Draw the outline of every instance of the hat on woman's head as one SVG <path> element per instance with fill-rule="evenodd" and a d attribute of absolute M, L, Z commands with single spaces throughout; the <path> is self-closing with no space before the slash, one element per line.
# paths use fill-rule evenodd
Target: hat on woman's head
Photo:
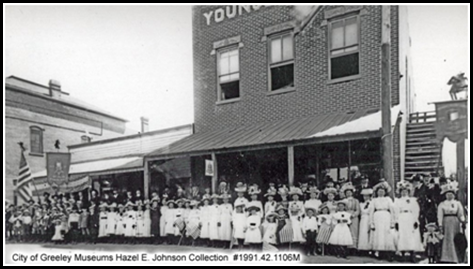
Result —
<path fill-rule="evenodd" d="M 336 188 L 330 187 L 332 188 L 325 188 L 323 192 L 325 195 L 332 194 L 336 195 L 338 192 Z"/>
<path fill-rule="evenodd" d="M 264 194 L 264 197 L 271 196 L 273 196 L 273 198 L 276 194 L 276 192 L 271 190 L 272 189 L 268 189 L 267 193 Z"/>
<path fill-rule="evenodd" d="M 254 184 L 250 186 L 248 191 L 249 195 L 257 195 L 261 193 L 261 191 L 258 186 L 259 185 Z"/>
<path fill-rule="evenodd" d="M 441 187 L 441 195 L 443 195 L 450 192 L 451 193 L 455 194 L 458 190 L 458 182 L 450 182 L 442 186 Z"/>
<path fill-rule="evenodd" d="M 307 193 L 312 194 L 310 193 L 314 193 L 319 194 L 320 192 L 320 190 L 316 187 L 309 187 L 307 191 Z"/>
<path fill-rule="evenodd" d="M 377 184 L 373 187 L 373 190 L 375 194 L 377 193 L 379 189 L 384 189 L 388 194 L 391 190 L 391 189 L 390 185 L 385 181 L 383 181 Z"/>
<path fill-rule="evenodd" d="M 281 196 L 287 196 L 289 191 L 289 190 L 286 185 L 281 185 L 283 186 L 280 186 L 278 190 L 278 194 Z"/>
<path fill-rule="evenodd" d="M 340 192 L 344 194 L 349 190 L 353 192 L 355 191 L 355 188 L 351 182 L 348 182 L 346 183 L 341 187 Z"/>
<path fill-rule="evenodd" d="M 291 186 L 289 191 L 289 195 L 297 195 L 302 196 L 302 191 L 301 189 L 297 187 Z"/>
<path fill-rule="evenodd" d="M 243 182 L 238 182 L 235 187 L 235 192 L 246 192 L 247 190 L 246 184 L 241 183 Z"/>
<path fill-rule="evenodd" d="M 401 181 L 399 182 L 398 182 L 396 186 L 397 188 L 396 192 L 397 191 L 399 193 L 403 190 L 407 190 L 411 192 L 413 188 L 412 184 L 406 181 Z"/>
<path fill-rule="evenodd" d="M 369 195 L 367 196 L 371 196 L 373 193 L 373 189 L 369 188 L 365 188 L 367 189 L 362 189 L 360 193 L 362 196 Z"/>

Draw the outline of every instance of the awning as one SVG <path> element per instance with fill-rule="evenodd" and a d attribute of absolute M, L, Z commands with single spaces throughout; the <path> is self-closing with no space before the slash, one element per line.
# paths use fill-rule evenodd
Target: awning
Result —
<path fill-rule="evenodd" d="M 80 191 L 90 186 L 90 176 L 104 175 L 109 174 L 123 173 L 143 171 L 143 157 L 127 157 L 125 158 L 121 158 L 101 160 L 81 163 L 71 164 L 69 174 L 69 179 L 68 183 L 60 186 L 61 192 L 75 192 Z M 36 189 L 34 192 L 35 195 L 40 195 L 45 192 L 51 192 L 52 188 L 47 181 L 47 171 L 44 170 L 32 175 Z"/>
<path fill-rule="evenodd" d="M 364 118 L 370 121 L 377 116 L 381 112 L 370 110 L 362 110 L 349 113 L 334 113 L 302 118 L 275 121 L 263 123 L 258 125 L 244 126 L 227 129 L 196 133 L 155 151 L 147 155 L 147 158 L 154 159 L 205 154 L 212 152 L 222 152 L 227 150 L 253 148 L 262 147 L 262 146 L 275 147 L 298 142 L 322 143 L 340 140 L 357 139 L 369 137 L 381 137 L 381 119 L 371 122 L 366 128 L 358 126 L 355 122 Z M 321 137 L 316 135 L 321 133 L 338 127 L 335 131 Z"/>

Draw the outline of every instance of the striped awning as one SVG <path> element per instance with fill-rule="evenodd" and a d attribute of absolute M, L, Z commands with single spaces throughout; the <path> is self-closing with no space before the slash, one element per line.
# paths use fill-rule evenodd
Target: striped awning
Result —
<path fill-rule="evenodd" d="M 91 185 L 91 181 L 89 175 L 70 175 L 68 182 L 59 186 L 59 190 L 65 193 L 69 193 L 81 191 L 87 188 Z M 39 196 L 46 192 L 53 194 L 54 190 L 48 182 L 46 177 L 41 177 L 43 178 L 38 178 L 33 181 L 34 185 L 33 196 Z"/>

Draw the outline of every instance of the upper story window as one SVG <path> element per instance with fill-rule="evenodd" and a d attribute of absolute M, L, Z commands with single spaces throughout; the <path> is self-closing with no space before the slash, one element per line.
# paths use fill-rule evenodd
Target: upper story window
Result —
<path fill-rule="evenodd" d="M 240 97 L 240 83 L 239 54 L 239 50 L 237 46 L 230 46 L 232 47 L 225 48 L 218 50 L 218 101 L 230 100 L 231 99 L 236 99 Z"/>
<path fill-rule="evenodd" d="M 294 86 L 294 45 L 293 36 L 292 32 L 286 32 L 286 33 L 275 35 L 269 37 L 269 48 L 270 54 L 269 65 L 270 85 L 269 89 L 272 91 Z"/>
<path fill-rule="evenodd" d="M 32 153 L 43 154 L 43 130 L 39 127 L 35 126 L 31 126 L 33 127 L 30 127 L 30 152 Z"/>
<path fill-rule="evenodd" d="M 359 55 L 360 51 L 359 22 L 359 16 L 353 16 L 340 19 L 329 22 L 329 53 L 330 57 L 329 64 L 329 74 L 330 80 L 334 80 L 352 77 L 353 76 L 359 75 Z"/>

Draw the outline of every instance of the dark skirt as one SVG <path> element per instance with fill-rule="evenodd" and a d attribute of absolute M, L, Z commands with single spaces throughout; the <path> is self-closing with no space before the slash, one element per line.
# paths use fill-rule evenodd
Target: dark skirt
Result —
<path fill-rule="evenodd" d="M 444 236 L 442 247 L 441 259 L 439 260 L 442 262 L 454 263 L 458 263 L 459 261 L 456 251 L 454 240 L 455 235 L 460 234 L 460 222 L 457 216 L 447 216 L 443 218 Z"/>

